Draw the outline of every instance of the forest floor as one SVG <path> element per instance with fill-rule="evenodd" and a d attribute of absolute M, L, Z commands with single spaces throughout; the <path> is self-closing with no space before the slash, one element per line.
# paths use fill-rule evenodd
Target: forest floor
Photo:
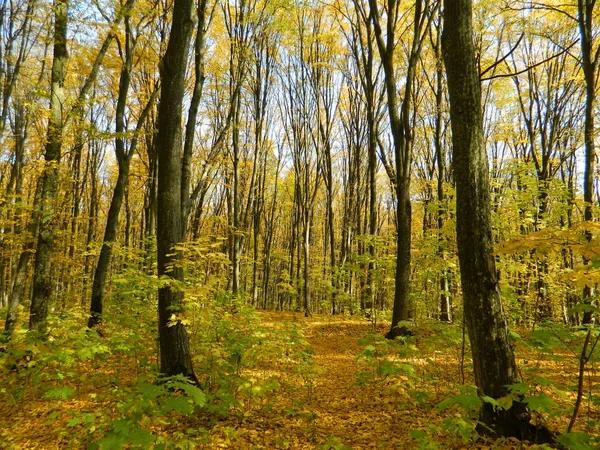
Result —
<path fill-rule="evenodd" d="M 468 358 L 461 372 L 462 343 L 459 328 L 455 327 L 454 334 L 444 331 L 444 325 L 417 327 L 415 336 L 395 358 L 394 370 L 385 371 L 387 359 L 383 357 L 385 342 L 374 337 L 367 343 L 363 339 L 371 333 L 382 335 L 388 329 L 386 324 L 374 325 L 363 319 L 322 316 L 307 318 L 293 313 L 258 313 L 260 321 L 276 328 L 290 322 L 301 328 L 313 354 L 311 364 L 292 377 L 273 360 L 272 366 L 246 370 L 250 380 L 268 373 L 281 381 L 281 386 L 272 394 L 249 400 L 233 414 L 223 416 L 218 419 L 187 417 L 178 420 L 146 421 L 145 426 L 168 441 L 201 426 L 205 433 L 202 439 L 175 448 L 289 449 L 397 449 L 430 448 L 509 449 L 540 448 L 513 440 L 480 441 L 476 442 L 460 439 L 460 424 L 470 426 L 454 409 L 441 410 L 436 406 L 445 399 L 458 393 L 462 384 L 472 385 Z M 112 357 L 91 371 L 89 363 L 71 366 L 70 380 L 77 379 L 75 395 L 66 397 L 43 395 L 37 387 L 16 372 L 0 371 L 0 449 L 31 449 L 86 448 L 97 436 L 102 427 L 98 424 L 115 415 L 119 401 L 116 392 L 133 384 L 140 371 L 133 368 L 143 355 Z M 577 374 L 577 361 L 572 358 L 562 361 L 548 360 L 533 352 L 519 352 L 521 366 L 534 365 L 530 373 L 545 371 L 553 383 L 574 385 Z M 569 414 L 557 415 L 548 422 L 551 428 L 565 430 Z M 573 404 L 573 396 L 553 396 L 551 388 L 548 394 L 567 409 Z M 598 420 L 598 410 L 586 406 L 587 411 L 581 413 L 581 429 L 586 418 Z M 94 370 L 110 374 L 108 383 L 100 384 Z M 15 393 L 20 382 L 27 385 L 18 397 Z"/>

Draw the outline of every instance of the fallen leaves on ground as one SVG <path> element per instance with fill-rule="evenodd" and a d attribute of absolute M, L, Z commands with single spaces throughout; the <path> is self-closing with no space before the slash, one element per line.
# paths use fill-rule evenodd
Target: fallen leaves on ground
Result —
<path fill-rule="evenodd" d="M 419 446 L 410 433 L 419 430 L 427 430 L 431 438 L 431 448 L 474 449 L 520 449 L 537 447 L 510 439 L 499 441 L 464 442 L 455 434 L 443 431 L 442 423 L 452 411 L 439 412 L 436 407 L 442 400 L 456 393 L 456 387 L 462 384 L 461 357 L 462 343 L 437 340 L 439 329 L 424 327 L 416 329 L 415 348 L 407 362 L 414 370 L 414 374 L 383 377 L 362 387 L 357 384 L 357 374 L 364 369 L 358 357 L 364 349 L 358 341 L 370 333 L 385 334 L 385 325 L 374 326 L 364 319 L 323 316 L 305 318 L 297 313 L 260 313 L 261 320 L 276 330 L 285 323 L 292 322 L 303 328 L 307 340 L 313 351 L 312 363 L 305 372 L 285 373 L 287 369 L 277 361 L 271 361 L 267 367 L 248 369 L 254 380 L 273 376 L 280 381 L 280 387 L 269 396 L 265 395 L 249 399 L 231 415 L 173 418 L 173 422 L 149 424 L 153 431 L 167 438 L 180 435 L 194 436 L 189 430 L 206 430 L 203 438 L 194 440 L 189 448 L 260 449 L 411 449 Z M 132 384 L 139 375 L 139 359 L 152 357 L 150 347 L 147 355 L 109 357 L 98 369 L 106 373 L 106 383 L 98 385 L 98 377 L 90 377 L 91 365 L 80 365 L 71 369 L 80 372 L 81 384 L 73 386 L 76 395 L 66 401 L 41 397 L 39 391 L 22 379 L 24 386 L 19 399 L 15 398 L 11 390 L 15 380 L 4 380 L 0 385 L 0 449 L 52 449 L 85 448 L 96 431 L 94 417 L 106 421 L 116 417 L 116 405 L 111 399 L 111 392 Z M 576 364 L 547 361 L 538 358 L 536 364 L 562 384 L 574 384 L 576 379 Z M 520 350 L 521 367 L 530 368 L 535 356 Z M 549 424 L 556 429 L 565 429 L 565 416 L 552 418 Z M 466 360 L 466 384 L 473 384 Z M 568 408 L 573 398 L 560 399 Z M 599 411 L 590 409 L 588 413 L 597 417 Z"/>

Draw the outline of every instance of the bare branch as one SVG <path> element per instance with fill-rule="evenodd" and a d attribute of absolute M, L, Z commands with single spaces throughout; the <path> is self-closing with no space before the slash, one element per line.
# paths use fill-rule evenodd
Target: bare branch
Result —
<path fill-rule="evenodd" d="M 558 57 L 565 53 L 569 50 L 580 41 L 577 40 L 566 48 L 555 54 L 541 61 L 536 63 L 516 72 L 503 74 L 495 75 L 488 77 L 481 78 L 481 81 L 487 81 L 498 78 L 504 78 L 513 77 L 525 73 Z"/>

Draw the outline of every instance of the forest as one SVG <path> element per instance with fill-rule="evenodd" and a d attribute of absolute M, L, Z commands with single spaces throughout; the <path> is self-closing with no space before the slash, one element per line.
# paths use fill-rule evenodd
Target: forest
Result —
<path fill-rule="evenodd" d="M 600 447 L 598 288 L 600 277 L 600 162 L 596 153 L 600 46 L 600 8 L 591 0 L 0 0 L 0 449 L 159 449 L 224 448 L 247 449 L 592 449 Z"/>

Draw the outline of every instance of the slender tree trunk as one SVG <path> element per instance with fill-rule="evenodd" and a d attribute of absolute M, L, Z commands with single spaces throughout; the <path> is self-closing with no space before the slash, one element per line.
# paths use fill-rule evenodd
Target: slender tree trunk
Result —
<path fill-rule="evenodd" d="M 145 225 L 144 229 L 145 249 L 145 265 L 147 273 L 153 273 L 154 269 L 156 245 L 157 207 L 157 185 L 158 163 L 157 146 L 155 136 L 150 139 L 147 139 L 146 143 L 148 154 L 148 186 L 145 201 Z"/>
<path fill-rule="evenodd" d="M 438 29 L 435 49 L 437 65 L 436 70 L 436 104 L 435 135 L 434 142 L 436 153 L 437 171 L 437 193 L 438 207 L 437 216 L 438 238 L 438 248 L 437 253 L 445 266 L 445 239 L 442 232 L 445 220 L 445 201 L 444 186 L 446 163 L 446 155 L 442 139 L 442 123 L 443 119 L 442 115 L 443 107 L 443 84 L 444 80 L 443 71 L 443 64 L 441 60 L 440 43 L 440 30 Z M 451 298 L 449 292 L 449 283 L 447 269 L 444 265 L 440 272 L 439 286 L 440 292 L 440 321 L 449 323 L 452 319 L 452 311 Z"/>
<path fill-rule="evenodd" d="M 129 166 L 130 158 L 126 157 L 124 161 L 119 161 L 119 172 L 116 184 L 114 190 L 107 218 L 103 242 L 93 278 L 90 311 L 90 316 L 88 322 L 88 328 L 102 324 L 103 302 L 105 291 L 105 282 L 109 267 L 112 250 L 112 246 L 115 242 L 119 216 L 127 185 L 129 176 Z"/>
<path fill-rule="evenodd" d="M 130 163 L 138 144 L 138 136 L 133 136 L 128 147 L 124 136 L 127 132 L 125 113 L 127 98 L 128 98 L 135 46 L 135 42 L 128 15 L 125 19 L 125 54 L 120 76 L 119 91 L 116 110 L 116 125 L 115 154 L 118 164 L 118 176 L 111 201 L 106 223 L 103 243 L 94 275 L 88 328 L 102 324 L 103 301 L 105 290 L 105 283 L 109 267 L 113 244 L 116 239 L 119 217 L 122 204 L 125 199 L 127 205 L 127 192 L 129 180 Z M 138 120 L 136 132 L 141 130 L 154 104 L 158 91 L 156 85 Z M 127 208 L 127 216 L 125 244 L 129 247 L 130 233 L 130 215 Z M 128 4 L 133 7 L 133 0 Z"/>
<path fill-rule="evenodd" d="M 187 227 L 191 206 L 192 200 L 189 195 L 191 175 L 191 166 L 198 114 L 200 103 L 202 96 L 205 77 L 204 72 L 205 38 L 207 29 L 206 17 L 207 7 L 207 0 L 199 0 L 197 8 L 197 12 L 198 22 L 196 28 L 196 37 L 194 47 L 194 58 L 195 80 L 185 131 L 185 139 L 182 163 L 181 201 L 182 209 L 182 234 L 185 239 L 187 232 Z"/>
<path fill-rule="evenodd" d="M 310 229 L 311 225 L 310 216 L 310 212 L 307 207 L 305 209 L 303 223 L 303 243 L 302 247 L 303 251 L 303 279 L 304 283 L 303 290 L 303 308 L 305 316 L 307 317 L 311 315 L 311 303 L 310 280 Z"/>
<path fill-rule="evenodd" d="M 578 0 L 578 23 L 580 31 L 580 40 L 582 52 L 582 65 L 585 79 L 586 95 L 584 126 L 585 165 L 584 172 L 584 220 L 591 221 L 593 217 L 594 171 L 594 166 L 596 162 L 594 121 L 595 117 L 596 80 L 599 52 L 593 53 L 593 21 L 595 0 Z M 592 295 L 592 286 L 586 285 L 583 291 L 583 302 L 589 302 Z M 587 324 L 591 323 L 593 314 L 589 311 L 584 313 L 582 323 Z M 592 240 L 591 232 L 586 232 L 588 243 Z"/>
<path fill-rule="evenodd" d="M 232 100 L 235 102 L 234 117 L 234 126 L 232 134 L 233 158 L 233 169 L 232 204 L 233 208 L 232 237 L 232 291 L 235 297 L 239 294 L 240 282 L 241 237 L 240 235 L 241 229 L 241 199 L 239 170 L 240 160 L 240 147 L 239 138 L 241 98 L 237 96 Z"/>
<path fill-rule="evenodd" d="M 394 51 L 396 46 L 395 29 L 398 20 L 399 4 L 398 0 L 386 0 L 387 21 L 385 35 L 382 30 L 378 6 L 376 0 L 369 0 L 370 10 L 375 36 L 385 75 L 385 84 L 388 103 L 388 112 L 394 145 L 396 173 L 395 186 L 397 204 L 396 208 L 397 220 L 397 245 L 394 304 L 390 331 L 386 334 L 386 338 L 394 338 L 402 334 L 409 334 L 409 329 L 398 325 L 409 318 L 409 295 L 410 291 L 412 214 L 410 187 L 412 164 L 412 135 L 411 114 L 414 78 L 423 40 L 423 30 L 429 26 L 429 20 L 423 12 L 423 4 L 421 0 L 416 0 L 413 27 L 413 37 L 406 72 L 404 95 L 399 108 L 394 58 Z"/>

